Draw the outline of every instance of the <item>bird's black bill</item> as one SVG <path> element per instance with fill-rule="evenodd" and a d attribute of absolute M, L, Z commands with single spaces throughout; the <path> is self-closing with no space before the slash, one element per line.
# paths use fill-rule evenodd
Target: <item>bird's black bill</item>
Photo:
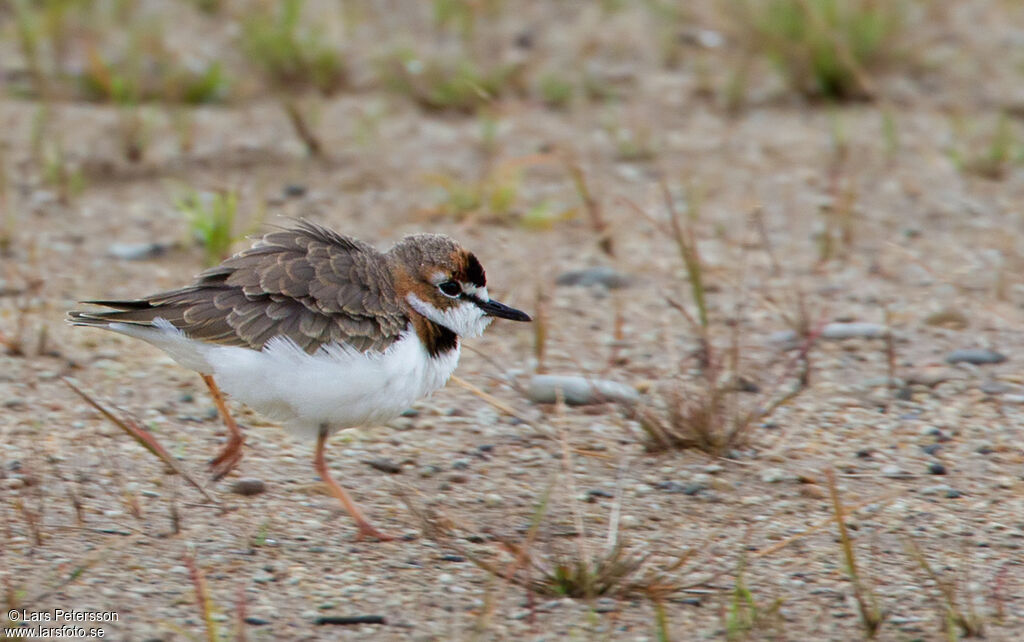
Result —
<path fill-rule="evenodd" d="M 506 305 L 494 300 L 490 300 L 485 302 L 477 299 L 473 302 L 484 311 L 487 316 L 489 316 L 511 320 L 528 322 L 532 320 L 530 316 L 524 312 Z"/>

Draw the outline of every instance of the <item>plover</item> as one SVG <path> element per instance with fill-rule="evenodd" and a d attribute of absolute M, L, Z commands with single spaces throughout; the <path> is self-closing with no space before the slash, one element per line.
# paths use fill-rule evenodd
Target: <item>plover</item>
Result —
<path fill-rule="evenodd" d="M 226 409 L 220 389 L 294 432 L 316 438 L 314 469 L 358 525 L 360 538 L 391 539 L 372 526 L 342 486 L 331 478 L 323 454 L 329 434 L 344 428 L 378 425 L 395 417 L 445 384 L 458 363 L 461 337 L 478 337 L 494 317 L 529 322 L 528 314 L 489 298 L 484 271 L 476 256 L 445 235 L 419 234 L 408 236 L 383 253 L 365 243 L 302 220 L 294 228 L 270 232 L 250 248 L 199 274 L 193 285 L 135 300 L 83 302 L 112 310 L 69 312 L 70 324 L 98 327 L 144 340 L 161 349 L 180 364 L 201 374 L 230 433 L 226 446 L 211 462 L 216 477 L 222 477 L 239 462 L 244 437 Z"/>

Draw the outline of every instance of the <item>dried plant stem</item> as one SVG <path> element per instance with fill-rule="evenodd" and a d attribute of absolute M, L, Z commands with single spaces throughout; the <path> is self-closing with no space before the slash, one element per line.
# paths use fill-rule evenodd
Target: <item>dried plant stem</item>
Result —
<path fill-rule="evenodd" d="M 853 585 L 855 599 L 857 603 L 862 625 L 866 636 L 873 639 L 878 633 L 885 618 L 885 614 L 879 608 L 875 594 L 870 588 L 864 586 L 861 575 L 858 569 L 855 553 L 847 528 L 845 520 L 845 510 L 840 498 L 836 484 L 834 471 L 830 468 L 825 471 L 827 481 L 834 514 L 834 519 L 839 529 L 841 548 L 849 576 Z"/>
<path fill-rule="evenodd" d="M 282 105 L 296 134 L 304 144 L 309 155 L 315 158 L 323 158 L 323 148 L 320 140 L 309 125 L 308 120 L 303 113 L 300 105 L 297 100 L 290 98 L 283 99 Z"/>

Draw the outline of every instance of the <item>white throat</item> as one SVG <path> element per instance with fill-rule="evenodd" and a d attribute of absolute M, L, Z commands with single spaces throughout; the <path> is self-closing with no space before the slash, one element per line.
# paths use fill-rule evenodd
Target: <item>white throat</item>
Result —
<path fill-rule="evenodd" d="M 484 315 L 484 311 L 470 301 L 463 301 L 458 305 L 443 311 L 439 309 L 410 292 L 406 297 L 407 302 L 419 313 L 428 319 L 450 330 L 460 337 L 479 337 L 493 319 Z"/>

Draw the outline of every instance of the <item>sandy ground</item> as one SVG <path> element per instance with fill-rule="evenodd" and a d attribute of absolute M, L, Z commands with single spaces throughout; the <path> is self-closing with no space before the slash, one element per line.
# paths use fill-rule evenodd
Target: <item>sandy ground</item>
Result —
<path fill-rule="evenodd" d="M 73 162 L 87 170 L 83 190 L 63 205 L 31 164 L 31 132 L 39 107 L 33 100 L 0 99 L 3 152 L 14 235 L 0 272 L 0 330 L 14 348 L 0 355 L 0 574 L 7 603 L 37 614 L 65 608 L 117 613 L 119 621 L 99 625 L 114 640 L 188 640 L 207 635 L 185 559 L 192 556 L 203 573 L 220 633 L 232 640 L 242 603 L 248 640 L 658 639 L 654 602 L 639 595 L 588 600 L 536 595 L 489 575 L 464 557 L 467 552 L 504 568 L 512 559 L 502 542 L 524 542 L 547 488 L 553 490 L 531 547 L 537 556 L 600 555 L 612 527 L 632 554 L 648 556 L 638 577 L 659 573 L 681 587 L 663 601 L 669 639 L 725 639 L 737 586 L 748 587 L 758 613 L 750 639 L 850 640 L 864 637 L 825 482 L 826 470 L 835 470 L 862 579 L 885 614 L 879 640 L 946 640 L 943 592 L 907 548 L 914 541 L 964 613 L 974 611 L 992 641 L 1024 638 L 1024 489 L 1021 442 L 1024 338 L 1021 333 L 1024 172 L 1012 161 L 999 181 L 960 171 L 948 151 L 963 142 L 956 123 L 982 133 L 1002 110 L 1020 130 L 1021 13 L 1008 2 L 970 2 L 915 35 L 945 68 L 882 77 L 891 101 L 828 107 L 787 98 L 767 65 L 753 81 L 748 108 L 732 117 L 702 91 L 707 66 L 729 61 L 713 51 L 692 49 L 695 62 L 666 70 L 647 48 L 626 59 L 632 83 L 625 99 L 555 111 L 529 99 L 509 98 L 495 108 L 494 160 L 525 164 L 512 215 L 457 221 L 441 212 L 437 174 L 474 181 L 485 158 L 480 118 L 423 112 L 405 98 L 369 85 L 320 102 L 317 125 L 330 158 L 308 161 L 276 103 L 266 96 L 194 111 L 195 146 L 182 152 L 166 110 L 147 107 L 151 143 L 141 163 L 125 162 L 115 145 L 118 111 L 109 106 L 62 102 L 51 114 Z M 226 436 L 200 379 L 157 351 L 120 336 L 65 326 L 61 317 L 82 298 L 129 298 L 180 285 L 203 267 L 173 200 L 181 186 L 238 190 L 243 222 L 303 216 L 384 247 L 407 233 L 426 230 L 451 233 L 481 257 L 494 296 L 535 313 L 545 292 L 546 369 L 636 385 L 655 406 L 658 388 L 680 371 L 694 382 L 694 333 L 666 298 L 690 303 L 686 272 L 664 227 L 663 180 L 679 202 L 700 195 L 694 228 L 705 264 L 713 339 L 724 347 L 738 323 L 742 374 L 762 389 L 744 404 L 764 403 L 794 357 L 782 340 L 803 296 L 811 323 L 863 321 L 891 328 L 899 396 L 887 386 L 889 342 L 865 337 L 815 342 L 809 389 L 754 427 L 749 444 L 720 459 L 695 451 L 646 453 L 640 431 L 614 404 L 564 408 L 533 404 L 520 392 L 537 366 L 533 327 L 501 322 L 467 345 L 457 374 L 515 410 L 517 419 L 452 384 L 389 425 L 339 433 L 328 446 L 331 469 L 381 527 L 406 537 L 387 543 L 355 542 L 352 524 L 318 482 L 311 467 L 312 447 L 236 405 L 249 437 L 240 469 L 210 489 L 229 509 L 222 512 L 72 393 L 60 379 L 70 376 L 94 395 L 138 416 L 183 467 L 206 485 L 205 464 Z M 554 57 L 570 52 L 594 24 L 604 24 L 598 48 L 642 42 L 648 21 L 559 12 L 538 2 L 496 31 L 533 28 Z M 602 253 L 559 152 L 576 157 L 613 232 L 615 257 Z M 604 265 L 632 277 L 626 288 L 555 286 L 558 274 Z M 852 199 L 851 237 L 823 261 L 820 236 L 844 193 Z M 400 496 L 458 526 L 450 542 L 433 540 Z M 619 128 L 650 132 L 652 156 L 639 161 L 622 161 Z M 112 243 L 171 243 L 165 254 L 136 262 L 110 257 Z M 951 350 L 990 349 L 1007 357 L 998 364 L 947 364 Z M 541 205 L 573 216 L 538 229 L 518 217 Z M 387 624 L 318 625 L 319 617 L 382 615 Z M 240 477 L 263 480 L 267 491 L 247 498 L 229 491 Z M 701 28 L 718 28 L 709 6 L 703 2 L 692 19 Z M 390 475 L 366 464 L 387 459 L 402 471 Z M 570 20 L 559 38 L 542 20 Z M 898 140 L 887 140 L 883 112 L 891 115 Z M 354 42 L 371 43 L 374 29 L 364 26 Z M 358 124 L 374 115 L 369 142 Z M 1011 62 L 993 71 L 992 54 Z"/>

